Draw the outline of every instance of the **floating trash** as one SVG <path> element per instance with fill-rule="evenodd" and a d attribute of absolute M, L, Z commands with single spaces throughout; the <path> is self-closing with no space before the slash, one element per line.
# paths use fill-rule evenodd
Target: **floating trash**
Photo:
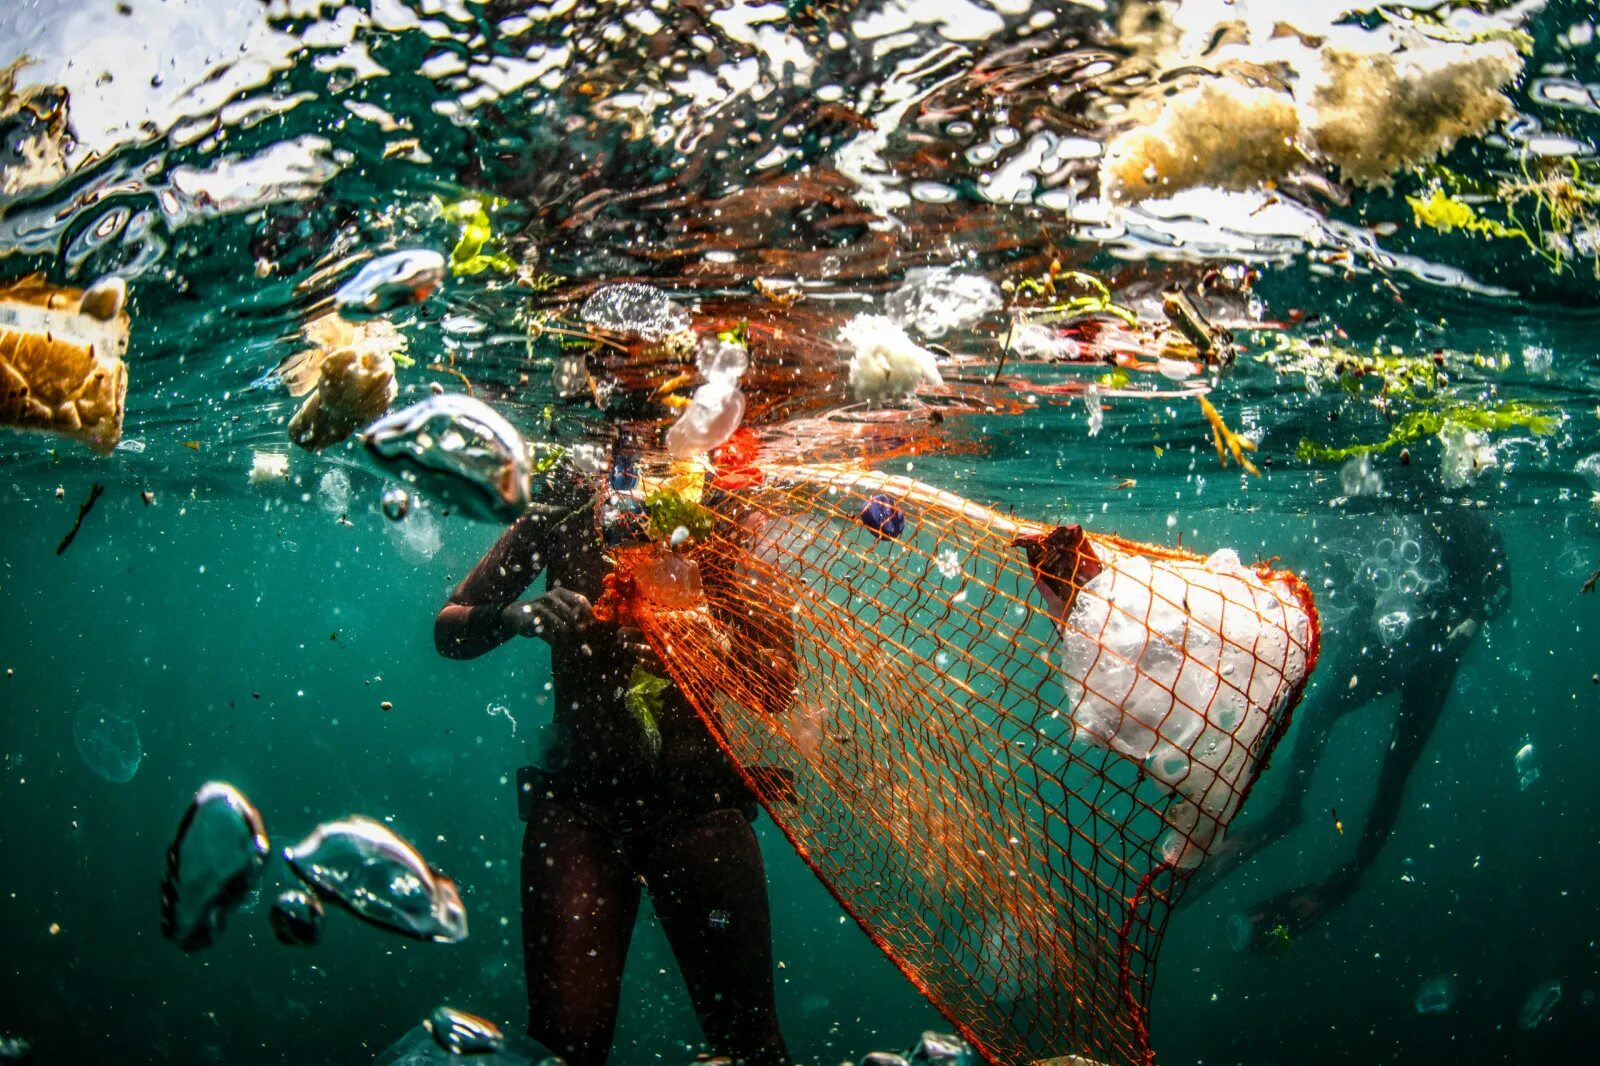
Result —
<path fill-rule="evenodd" d="M 280 943 L 293 946 L 312 946 L 320 941 L 325 912 L 317 896 L 298 890 L 289 890 L 280 894 L 274 902 L 268 916 L 273 930 Z"/>
<path fill-rule="evenodd" d="M 454 943 L 467 937 L 467 915 L 454 882 L 430 868 L 415 848 L 384 825 L 359 815 L 317 826 L 300 844 L 284 853 L 294 872 L 324 899 L 337 904 L 374 925 L 423 940 Z"/>
<path fill-rule="evenodd" d="M 1535 1028 L 1547 1020 L 1561 999 L 1563 990 L 1561 981 L 1557 978 L 1552 978 L 1535 987 L 1526 998 L 1519 1013 L 1518 1021 L 1519 1027 L 1526 1030 Z"/>
<path fill-rule="evenodd" d="M 588 324 L 620 333 L 634 335 L 651 342 L 660 342 L 690 330 L 691 319 L 688 311 L 657 288 L 639 283 L 623 283 L 605 286 L 594 293 L 579 307 L 578 318 Z"/>
<path fill-rule="evenodd" d="M 406 490 L 398 486 L 392 486 L 383 493 L 381 500 L 381 509 L 385 517 L 391 521 L 400 521 L 407 517 L 411 510 L 412 506 L 411 496 Z"/>
<path fill-rule="evenodd" d="M 445 275 L 445 259 L 440 253 L 424 249 L 397 251 L 368 261 L 352 279 L 338 289 L 333 298 L 334 307 L 346 318 L 357 318 L 385 313 L 426 299 L 440 287 Z"/>
<path fill-rule="evenodd" d="M 96 704 L 89 704 L 79 711 L 74 721 L 74 743 L 82 760 L 97 776 L 114 783 L 126 783 L 134 777 L 142 761 L 143 747 L 137 726 L 129 717 Z"/>
<path fill-rule="evenodd" d="M 345 470 L 337 467 L 323 472 L 318 482 L 318 504 L 321 510 L 328 514 L 339 515 L 348 513 L 351 495 L 351 484 L 349 476 Z"/>
<path fill-rule="evenodd" d="M 861 522 L 881 539 L 898 539 L 903 532 L 905 523 L 904 513 L 897 505 L 891 496 L 880 493 L 871 497 L 864 506 L 859 516 Z"/>
<path fill-rule="evenodd" d="M 83 442 L 99 454 L 110 454 L 122 436 L 128 373 L 123 358 L 129 342 L 130 320 L 125 310 L 126 284 L 119 278 L 104 278 L 86 290 L 55 287 L 40 273 L 0 285 L 0 413 L 0 426 L 63 436 Z"/>
<path fill-rule="evenodd" d="M 381 470 L 398 477 L 425 494 L 473 518 L 488 521 L 512 521 L 526 510 L 532 497 L 528 444 L 512 425 L 485 403 L 461 394 L 447 393 L 431 397 L 374 422 L 360 435 L 369 453 Z"/>
<path fill-rule="evenodd" d="M 387 523 L 384 527 L 389 540 L 403 557 L 415 564 L 427 563 L 443 546 L 442 528 L 438 519 L 428 510 L 416 506 L 405 521 Z"/>
<path fill-rule="evenodd" d="M 452 1052 L 438 1042 L 439 1027 L 434 1023 L 439 1011 L 435 1011 L 434 1016 L 411 1028 L 393 1044 L 377 1056 L 373 1066 L 429 1066 L 436 1063 L 446 1065 L 463 1062 L 462 1056 L 469 1056 L 465 1061 L 484 1066 L 564 1066 L 564 1060 L 549 1055 L 525 1035 L 514 1031 L 503 1033 L 501 1045 L 474 1051 Z M 471 1019 L 472 1015 L 451 1011 L 458 1016 Z M 492 1024 L 479 1019 L 472 1019 L 486 1025 Z"/>
<path fill-rule="evenodd" d="M 926 1030 L 908 1057 L 912 1066 L 966 1066 L 971 1061 L 972 1049 L 957 1036 Z"/>
<path fill-rule="evenodd" d="M 440 1005 L 423 1024 L 439 1046 L 454 1055 L 470 1055 L 495 1053 L 505 1045 L 505 1038 L 498 1026 L 484 1018 L 446 1006 Z"/>
<path fill-rule="evenodd" d="M 1415 1010 L 1420 1014 L 1434 1014 L 1447 1012 L 1452 1006 L 1456 998 L 1458 989 L 1456 980 L 1448 975 L 1439 975 L 1426 980 L 1419 986 L 1414 999 Z"/>
<path fill-rule="evenodd" d="M 1535 748 L 1533 744 L 1524 737 L 1524 742 L 1514 756 L 1514 767 L 1518 777 L 1519 787 L 1525 790 L 1537 781 L 1540 775 L 1540 769 Z"/>
<path fill-rule="evenodd" d="M 969 329 L 987 316 L 1001 311 L 1005 304 L 999 287 L 992 279 L 976 274 L 963 274 L 944 267 L 916 267 L 908 271 L 901 286 L 886 297 L 884 305 L 888 316 L 908 331 L 913 331 L 930 340 L 939 339 L 950 333 Z"/>
<path fill-rule="evenodd" d="M 161 934 L 188 953 L 211 945 L 223 927 L 228 913 L 247 897 L 264 862 L 269 846 L 262 818 L 250 801 L 232 786 L 222 782 L 207 782 L 198 790 L 183 817 L 167 853 L 167 871 L 161 887 Z"/>

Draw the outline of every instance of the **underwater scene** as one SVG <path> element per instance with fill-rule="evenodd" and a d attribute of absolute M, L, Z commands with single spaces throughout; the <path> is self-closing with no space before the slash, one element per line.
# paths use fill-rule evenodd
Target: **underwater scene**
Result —
<path fill-rule="evenodd" d="M 1600 1038 L 1600 111 L 1600 8 L 1584 0 L 764 0 L 3 0 L 0 37 L 0 1063 L 763 1064 L 1162 1066 L 1584 1062 Z"/>

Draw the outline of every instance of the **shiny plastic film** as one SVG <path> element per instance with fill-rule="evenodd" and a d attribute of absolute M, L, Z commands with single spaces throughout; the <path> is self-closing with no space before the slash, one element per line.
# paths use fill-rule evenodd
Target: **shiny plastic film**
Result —
<path fill-rule="evenodd" d="M 771 466 L 717 479 L 703 497 L 707 518 L 695 538 L 622 547 L 601 611 L 643 628 L 667 672 L 706 720 L 799 853 L 876 943 L 990 1061 L 1016 1064 L 1072 1054 L 1109 1064 L 1152 1062 L 1147 1013 L 1159 939 L 1179 890 L 1224 834 L 1284 729 L 1317 660 L 1320 633 L 1311 594 L 1299 577 L 1219 551 L 1208 557 L 1017 519 L 911 479 L 838 466 Z"/>

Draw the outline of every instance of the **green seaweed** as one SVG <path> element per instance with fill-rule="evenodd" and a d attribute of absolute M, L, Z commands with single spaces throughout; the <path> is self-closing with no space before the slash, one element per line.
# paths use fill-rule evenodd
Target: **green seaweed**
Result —
<path fill-rule="evenodd" d="M 1553 432 L 1560 424 L 1560 416 L 1541 412 L 1528 403 L 1509 402 L 1495 407 L 1472 403 L 1462 403 L 1437 409 L 1408 412 L 1397 420 L 1384 440 L 1373 443 L 1354 443 L 1341 447 L 1332 447 L 1307 439 L 1300 440 L 1296 457 L 1304 461 L 1340 462 L 1354 457 L 1380 453 L 1438 434 L 1451 426 L 1471 431 L 1492 432 L 1521 428 L 1540 436 Z"/>
<path fill-rule="evenodd" d="M 650 517 L 650 535 L 656 539 L 667 539 L 680 527 L 686 529 L 692 539 L 702 539 L 712 531 L 711 513 L 698 503 L 685 497 L 679 492 L 670 488 L 663 488 L 651 493 L 644 501 L 645 508 Z"/>
<path fill-rule="evenodd" d="M 624 696 L 625 706 L 639 727 L 642 742 L 652 759 L 659 756 L 662 744 L 658 718 L 663 707 L 665 690 L 672 684 L 669 680 L 653 673 L 642 665 L 636 663 L 630 674 Z"/>
<path fill-rule="evenodd" d="M 461 226 L 459 237 L 450 254 L 451 271 L 454 276 L 474 275 L 490 270 L 501 273 L 514 274 L 518 268 L 516 262 L 504 252 L 498 239 L 495 235 L 489 211 L 498 208 L 503 203 L 496 198 L 467 197 L 449 204 L 440 203 L 440 211 L 444 218 Z"/>

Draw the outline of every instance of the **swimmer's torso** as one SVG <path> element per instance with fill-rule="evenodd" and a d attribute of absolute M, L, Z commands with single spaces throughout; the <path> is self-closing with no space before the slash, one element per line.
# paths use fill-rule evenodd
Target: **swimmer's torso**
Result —
<path fill-rule="evenodd" d="M 628 794 L 714 790 L 736 781 L 738 776 L 697 715 L 675 687 L 667 689 L 655 721 L 661 738 L 660 754 L 654 754 L 639 720 L 628 708 L 625 696 L 635 661 L 610 626 L 595 626 L 589 639 L 551 648 L 554 743 L 542 759 L 545 769 L 580 782 Z M 528 548 L 539 553 L 545 566 L 548 587 L 574 589 L 595 604 L 603 593 L 604 579 L 611 567 L 595 516 L 601 497 L 593 482 L 572 476 L 554 485 L 543 501 L 556 507 L 563 516 L 537 525 Z"/>

